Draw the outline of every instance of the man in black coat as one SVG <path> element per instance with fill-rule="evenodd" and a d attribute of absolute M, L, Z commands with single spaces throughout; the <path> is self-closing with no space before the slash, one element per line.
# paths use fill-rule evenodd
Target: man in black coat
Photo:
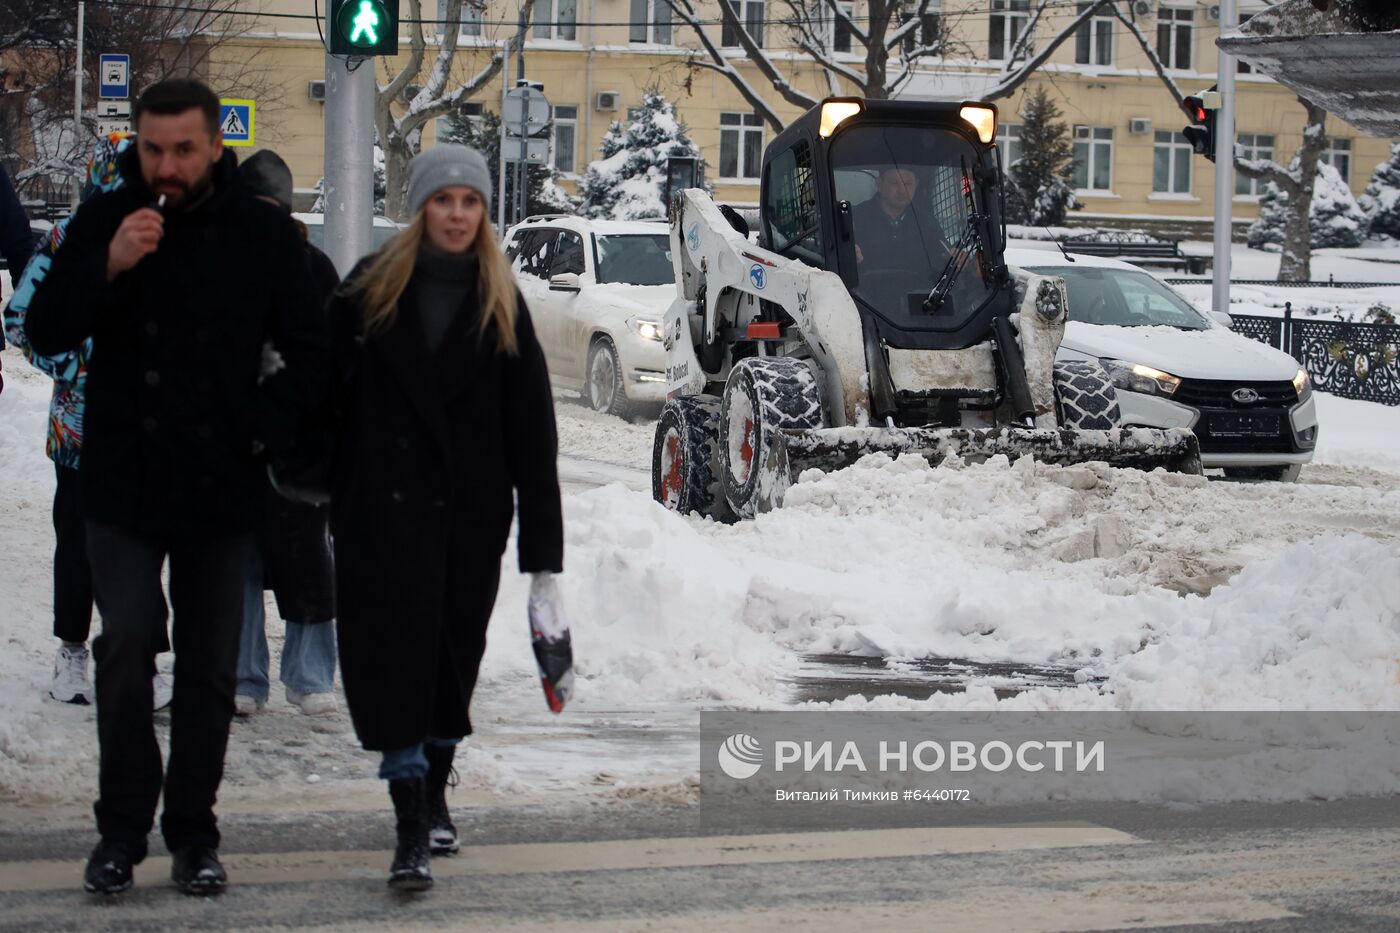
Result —
<path fill-rule="evenodd" d="M 97 820 L 101 841 L 90 857 L 84 881 L 86 890 L 112 894 L 130 887 L 132 865 L 142 860 L 162 785 L 161 758 L 152 723 L 151 678 L 155 648 L 167 617 L 160 570 L 168 555 L 174 616 L 175 689 L 161 825 L 177 885 L 188 893 L 217 893 L 227 881 L 216 854 L 220 838 L 213 810 L 234 706 L 234 675 L 252 522 L 262 502 L 265 473 L 256 451 L 287 448 L 306 410 L 319 400 L 326 378 L 328 338 L 297 232 L 287 214 L 247 193 L 236 181 L 236 159 L 221 146 L 218 97 L 197 81 L 171 80 L 149 87 L 134 108 L 138 144 L 122 156 L 123 188 L 91 197 L 72 220 L 51 271 L 31 303 L 27 324 L 33 349 L 42 354 L 64 353 L 92 337 L 81 484 L 94 589 L 104 628 L 94 645 L 100 762 Z M 262 348 L 269 339 L 277 346 L 286 366 L 259 383 Z"/>

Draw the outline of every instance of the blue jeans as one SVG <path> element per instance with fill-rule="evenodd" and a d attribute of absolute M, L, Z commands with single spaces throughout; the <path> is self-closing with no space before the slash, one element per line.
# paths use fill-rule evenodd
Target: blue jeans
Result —
<path fill-rule="evenodd" d="M 287 621 L 280 668 L 280 680 L 287 688 L 303 694 L 332 692 L 337 654 L 335 626 L 332 621 L 309 623 Z M 264 566 L 261 551 L 254 546 L 245 583 L 242 632 L 240 638 L 236 693 L 266 702 L 269 693 L 270 657 L 265 633 L 264 590 Z"/>
<path fill-rule="evenodd" d="M 384 780 L 415 779 L 425 777 L 428 771 L 428 763 L 424 751 L 424 745 L 455 747 L 462 739 L 444 739 L 429 737 L 422 743 L 404 748 L 381 752 L 382 758 L 378 776 Z"/>

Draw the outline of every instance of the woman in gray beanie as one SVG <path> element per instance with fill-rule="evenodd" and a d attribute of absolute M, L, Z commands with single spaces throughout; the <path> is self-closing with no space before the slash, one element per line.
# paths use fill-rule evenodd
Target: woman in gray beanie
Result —
<path fill-rule="evenodd" d="M 357 326 L 337 337 L 341 376 L 340 415 L 331 497 L 342 679 L 356 734 L 365 748 L 382 752 L 380 776 L 389 781 L 399 836 L 389 884 L 413 891 L 432 886 L 428 855 L 456 852 L 458 844 L 444 798 L 458 742 L 472 731 L 468 711 L 499 581 L 501 561 L 518 501 L 518 568 L 533 575 L 532 597 L 559 611 L 552 574 L 562 571 L 563 538 L 552 397 L 543 353 L 489 221 L 491 184 L 482 154 L 458 145 L 440 145 L 415 157 L 409 167 L 407 228 L 354 269 L 328 309 L 333 326 L 353 321 Z"/>

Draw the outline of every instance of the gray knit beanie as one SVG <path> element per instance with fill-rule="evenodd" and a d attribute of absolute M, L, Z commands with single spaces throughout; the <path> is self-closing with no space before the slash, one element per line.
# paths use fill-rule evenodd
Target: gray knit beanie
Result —
<path fill-rule="evenodd" d="M 416 215 L 426 201 L 438 190 L 449 187 L 466 186 L 476 189 L 484 200 L 487 217 L 491 209 L 491 178 L 485 158 L 478 150 L 456 144 L 439 144 L 414 156 L 409 165 L 406 195 L 406 207 L 409 216 Z"/>

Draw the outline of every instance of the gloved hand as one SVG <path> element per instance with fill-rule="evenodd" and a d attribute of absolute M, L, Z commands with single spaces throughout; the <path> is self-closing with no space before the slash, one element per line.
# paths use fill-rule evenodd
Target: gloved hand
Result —
<path fill-rule="evenodd" d="M 557 584 L 551 572 L 532 573 L 531 589 L 528 601 L 528 616 L 533 648 L 547 703 L 552 712 L 560 713 L 571 696 L 573 684 L 571 637 Z"/>
<path fill-rule="evenodd" d="M 275 374 L 286 367 L 282 356 L 276 349 L 271 341 L 264 343 L 261 354 L 260 369 L 258 384 L 262 383 L 264 379 Z"/>

